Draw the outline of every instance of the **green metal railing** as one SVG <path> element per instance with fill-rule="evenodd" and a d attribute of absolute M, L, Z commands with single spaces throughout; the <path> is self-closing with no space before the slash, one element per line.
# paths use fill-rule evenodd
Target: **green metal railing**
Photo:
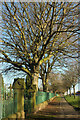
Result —
<path fill-rule="evenodd" d="M 0 118 L 4 118 L 12 114 L 17 112 L 17 101 L 14 101 L 10 99 L 8 100 L 6 100 L 0 101 L 1 111 Z M 14 104 L 15 104 L 15 105 L 14 106 Z"/>
<path fill-rule="evenodd" d="M 17 112 L 17 98 L 14 102 L 14 98 L 13 100 L 14 96 L 13 97 L 14 94 L 14 92 L 12 93 L 12 97 L 8 96 L 8 92 L 9 93 L 6 89 L 6 91 L 3 91 L 3 89 L 1 89 L 0 96 L 0 120 L 3 118 L 7 118 L 6 117 Z M 5 93 L 6 93 L 6 94 L 5 95 Z"/>
<path fill-rule="evenodd" d="M 37 105 L 45 101 L 46 101 L 55 96 L 55 94 L 53 93 L 44 92 L 38 91 L 36 94 L 36 105 Z M 29 113 L 31 113 L 32 106 L 31 105 L 31 99 L 28 99 L 26 96 L 26 99 L 24 101 L 24 110 L 26 114 Z"/>
<path fill-rule="evenodd" d="M 11 98 L 10 98 L 6 100 L 1 100 L 0 103 L 0 119 L 4 118 L 8 116 L 17 112 L 17 98 L 15 102 L 13 98 L 15 97 Z M 48 100 L 49 99 L 55 96 L 55 94 L 53 93 L 44 92 L 38 91 L 36 94 L 36 105 Z M 26 97 L 24 101 L 24 111 L 27 113 L 31 113 L 32 109 L 31 102 L 32 93 L 30 96 L 30 99 L 29 99 Z M 15 92 L 14 94 L 16 94 Z"/>
<path fill-rule="evenodd" d="M 38 91 L 36 95 L 36 105 L 48 100 L 49 99 L 55 96 L 55 94 L 53 93 L 44 92 Z"/>
<path fill-rule="evenodd" d="M 0 120 L 2 119 L 2 101 L 0 99 Z"/>

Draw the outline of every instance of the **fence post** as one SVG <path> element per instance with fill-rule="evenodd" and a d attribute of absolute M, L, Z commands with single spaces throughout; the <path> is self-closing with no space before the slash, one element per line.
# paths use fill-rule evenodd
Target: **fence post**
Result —
<path fill-rule="evenodd" d="M 2 96 L 3 98 L 2 93 L 2 78 L 0 78 L 0 119 L 2 119 Z"/>
<path fill-rule="evenodd" d="M 10 99 L 12 96 L 12 85 L 10 84 L 11 85 L 7 88 L 10 89 Z"/>
<path fill-rule="evenodd" d="M 21 113 L 21 118 L 25 118 L 24 111 L 24 90 L 25 88 L 24 79 L 18 78 L 16 79 L 14 79 L 13 88 L 15 93 L 16 92 L 15 96 L 14 94 L 14 102 L 17 98 L 17 112 Z"/>

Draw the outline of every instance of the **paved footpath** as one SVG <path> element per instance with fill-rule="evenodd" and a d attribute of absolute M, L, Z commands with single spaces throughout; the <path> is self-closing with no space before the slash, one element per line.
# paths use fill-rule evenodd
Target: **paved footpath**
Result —
<path fill-rule="evenodd" d="M 73 107 L 67 103 L 67 101 L 63 98 L 65 97 L 56 97 L 56 98 L 52 100 L 54 101 L 52 101 L 46 106 L 47 107 L 39 111 L 34 115 L 39 117 L 37 118 L 36 116 L 37 119 L 34 120 L 55 120 L 53 119 L 49 119 L 52 118 L 70 118 L 68 119 L 73 118 L 75 118 L 72 120 L 76 120 L 75 119 L 77 120 L 80 119 L 80 115 L 78 111 L 75 111 Z M 42 119 L 43 118 L 45 119 Z"/>

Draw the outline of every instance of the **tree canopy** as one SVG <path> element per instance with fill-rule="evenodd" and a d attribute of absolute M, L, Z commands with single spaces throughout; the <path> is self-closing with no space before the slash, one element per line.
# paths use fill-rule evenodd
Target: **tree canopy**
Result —
<path fill-rule="evenodd" d="M 36 2 L 32 3 L 22 2 L 16 3 L 18 2 L 3 2 L 2 17 L 2 42 L 0 45 L 0 50 L 1 54 L 0 58 L 0 62 L 4 62 L 8 63 L 8 67 L 4 69 L 7 71 L 15 70 L 22 71 L 35 78 L 35 82 L 38 79 L 39 75 L 39 67 L 41 64 L 46 62 L 47 60 L 54 59 L 56 54 L 58 55 L 57 57 L 62 59 L 65 55 L 65 58 L 68 57 L 76 58 L 78 55 L 77 56 L 78 48 L 78 41 L 77 43 L 78 37 L 79 28 L 78 23 L 78 13 L 79 15 L 78 9 L 79 3 L 67 2 L 59 2 L 61 3 L 55 2 L 46 2 L 42 3 Z M 37 77 L 37 78 L 34 77 L 38 76 Z"/>

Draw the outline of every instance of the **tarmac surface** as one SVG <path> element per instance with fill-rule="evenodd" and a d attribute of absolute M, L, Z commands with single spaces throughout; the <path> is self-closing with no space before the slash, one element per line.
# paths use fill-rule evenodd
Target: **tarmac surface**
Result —
<path fill-rule="evenodd" d="M 67 119 L 70 120 L 68 119 L 79 120 L 80 118 L 80 114 L 78 111 L 74 111 L 76 110 L 70 105 L 68 103 L 65 99 L 64 97 L 58 97 L 54 98 L 44 109 L 38 111 L 34 116 L 35 119 L 33 120 L 54 120 L 59 119 L 60 120 Z"/>

